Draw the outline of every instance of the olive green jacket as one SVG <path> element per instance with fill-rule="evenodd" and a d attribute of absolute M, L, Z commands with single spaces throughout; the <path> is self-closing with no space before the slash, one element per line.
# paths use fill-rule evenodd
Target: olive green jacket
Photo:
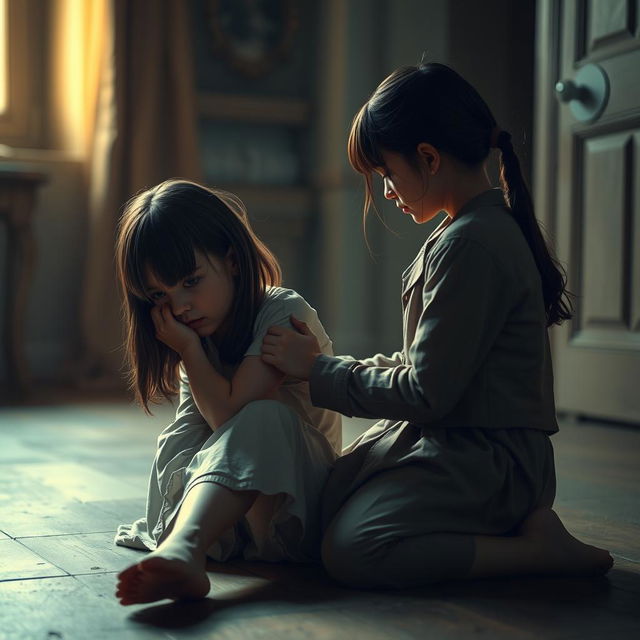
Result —
<path fill-rule="evenodd" d="M 535 428 L 551 433 L 558 431 L 554 404 L 552 367 L 540 276 L 525 238 L 507 206 L 500 189 L 490 189 L 467 202 L 453 219 L 447 217 L 430 236 L 402 277 L 403 350 L 390 356 L 377 355 L 360 361 L 348 356 L 336 357 L 321 355 L 315 360 L 310 379 L 311 400 L 314 405 L 331 409 L 348 416 L 385 419 L 439 427 L 508 428 Z"/>

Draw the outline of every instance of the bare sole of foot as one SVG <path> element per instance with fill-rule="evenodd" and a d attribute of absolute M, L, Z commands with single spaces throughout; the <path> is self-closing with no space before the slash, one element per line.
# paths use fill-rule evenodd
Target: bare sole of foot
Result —
<path fill-rule="evenodd" d="M 578 540 L 567 531 L 556 512 L 547 508 L 542 508 L 531 513 L 524 521 L 519 529 L 518 533 L 533 542 L 538 549 L 540 560 L 538 565 L 539 573 L 547 575 L 580 576 L 584 577 L 604 575 L 610 570 L 614 562 L 612 557 L 607 550 L 586 544 Z"/>
<path fill-rule="evenodd" d="M 118 575 L 119 581 L 117 586 L 116 595 L 120 600 L 120 605 L 128 605 L 153 602 L 164 599 L 181 600 L 192 600 L 204 598 L 210 590 L 210 583 L 204 568 L 200 569 L 184 560 L 165 557 L 154 552 L 138 563 L 126 569 Z"/>

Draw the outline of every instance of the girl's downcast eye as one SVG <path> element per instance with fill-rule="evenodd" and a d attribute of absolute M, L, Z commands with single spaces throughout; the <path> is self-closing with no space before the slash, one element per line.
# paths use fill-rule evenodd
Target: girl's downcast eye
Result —
<path fill-rule="evenodd" d="M 186 288 L 191 288 L 195 286 L 202 280 L 202 276 L 195 276 L 187 278 L 183 282 L 183 286 Z M 154 291 L 148 294 L 148 300 L 151 302 L 156 302 L 162 298 L 166 294 L 161 291 Z"/>

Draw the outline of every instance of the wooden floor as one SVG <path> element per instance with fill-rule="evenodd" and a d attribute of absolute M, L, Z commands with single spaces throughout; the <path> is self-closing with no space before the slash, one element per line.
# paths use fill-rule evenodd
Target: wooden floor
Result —
<path fill-rule="evenodd" d="M 146 418 L 139 409 L 122 402 L 103 401 L 0 408 L 0 640 L 49 639 L 230 638 L 396 639 L 411 638 L 524 638 L 567 639 L 640 638 L 640 429 L 567 422 L 553 439 L 558 471 L 557 510 L 570 531 L 586 542 L 609 548 L 615 557 L 615 566 L 605 578 L 595 580 L 526 578 L 453 583 L 420 590 L 367 592 L 339 588 L 316 567 L 237 563 L 208 565 L 212 591 L 205 601 L 187 604 L 164 602 L 122 608 L 114 597 L 115 573 L 140 557 L 142 553 L 113 545 L 115 526 L 143 515 L 147 476 L 158 432 L 171 420 L 169 408 L 162 408 L 154 418 Z M 350 441 L 363 427 L 363 422 L 346 421 L 345 441 Z"/>

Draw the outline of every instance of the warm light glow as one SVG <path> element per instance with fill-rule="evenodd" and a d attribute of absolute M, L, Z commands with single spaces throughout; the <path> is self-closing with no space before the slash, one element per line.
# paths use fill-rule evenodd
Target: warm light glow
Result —
<path fill-rule="evenodd" d="M 7 64 L 7 18 L 6 14 L 7 10 L 7 4 L 6 0 L 0 0 L 0 114 L 4 113 L 7 108 L 7 104 L 8 84 L 9 80 Z"/>
<path fill-rule="evenodd" d="M 51 41 L 52 59 L 51 69 L 53 110 L 50 116 L 51 129 L 55 134 L 58 147 L 73 155 L 81 156 L 85 152 L 86 144 L 85 82 L 89 40 L 89 35 L 86 31 L 86 25 L 96 12 L 96 8 L 104 4 L 93 0 L 56 0 L 53 14 L 52 37 Z"/>

